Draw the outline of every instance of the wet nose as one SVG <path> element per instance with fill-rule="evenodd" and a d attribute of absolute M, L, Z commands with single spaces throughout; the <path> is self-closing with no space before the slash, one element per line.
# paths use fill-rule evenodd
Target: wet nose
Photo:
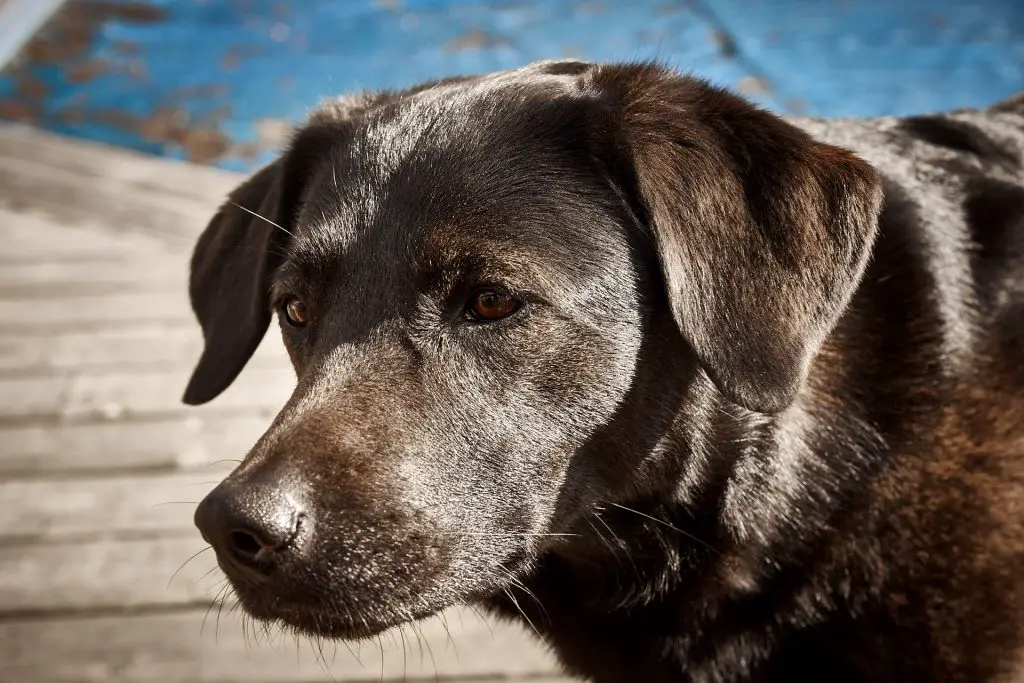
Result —
<path fill-rule="evenodd" d="M 238 570 L 247 574 L 267 575 L 279 565 L 302 552 L 300 531 L 306 515 L 287 490 L 260 484 L 242 485 L 225 482 L 208 494 L 200 503 L 195 513 L 194 522 L 205 540 L 213 547 L 226 571 Z"/>

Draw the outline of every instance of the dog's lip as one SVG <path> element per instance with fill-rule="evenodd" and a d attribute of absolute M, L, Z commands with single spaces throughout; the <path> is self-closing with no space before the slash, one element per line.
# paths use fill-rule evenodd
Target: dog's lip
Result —
<path fill-rule="evenodd" d="M 371 615 L 354 613 L 346 618 L 339 616 L 344 611 L 332 610 L 298 601 L 269 598 L 260 588 L 235 586 L 235 590 L 241 605 L 249 615 L 264 622 L 283 625 L 309 636 L 343 640 L 358 640 L 375 637 L 391 628 L 410 621 L 409 616 L 396 613 L 385 619 Z M 413 620 L 429 616 L 435 612 L 411 615 Z"/>
<path fill-rule="evenodd" d="M 223 553 L 219 552 L 215 549 L 214 553 L 220 568 L 225 574 L 234 584 L 244 584 L 248 586 L 257 587 L 261 586 L 266 583 L 270 578 L 267 573 L 262 572 L 237 561 L 231 557 L 230 553 Z"/>

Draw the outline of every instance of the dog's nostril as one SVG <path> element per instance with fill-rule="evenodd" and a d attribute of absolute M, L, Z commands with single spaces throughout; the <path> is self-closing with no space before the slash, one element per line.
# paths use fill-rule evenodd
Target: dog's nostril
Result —
<path fill-rule="evenodd" d="M 243 530 L 235 530 L 229 534 L 228 540 L 231 545 L 237 554 L 248 559 L 256 559 L 265 548 L 264 544 L 251 532 Z"/>
<path fill-rule="evenodd" d="M 211 544 L 227 570 L 251 570 L 264 574 L 292 560 L 301 558 L 302 546 L 299 538 L 300 522 L 307 516 L 285 491 L 264 485 L 241 486 L 231 483 L 222 484 L 208 494 L 196 510 L 195 521 L 205 540 Z"/>

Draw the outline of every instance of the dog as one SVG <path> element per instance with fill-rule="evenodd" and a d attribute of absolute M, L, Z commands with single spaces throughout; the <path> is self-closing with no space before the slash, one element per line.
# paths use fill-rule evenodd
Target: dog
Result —
<path fill-rule="evenodd" d="M 295 392 L 244 460 L 197 508 L 195 519 L 248 614 L 309 635 L 356 640 L 465 602 L 531 625 L 552 648 L 569 674 L 600 682 L 906 681 L 1024 682 L 1024 93 L 989 108 L 915 117 L 834 121 L 780 118 L 723 89 L 659 65 L 550 61 L 496 74 L 438 80 L 406 90 L 347 96 L 321 105 L 278 158 L 238 187 L 200 235 L 191 262 L 190 299 L 204 336 L 204 349 L 183 397 L 187 404 L 207 403 L 232 383 L 276 316 L 297 378 Z"/>

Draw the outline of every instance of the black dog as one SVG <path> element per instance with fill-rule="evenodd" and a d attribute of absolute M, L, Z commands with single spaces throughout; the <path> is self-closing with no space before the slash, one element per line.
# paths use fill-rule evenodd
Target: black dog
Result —
<path fill-rule="evenodd" d="M 298 132 L 286 153 L 239 188 L 200 238 L 192 263 L 191 296 L 206 346 L 184 399 L 194 405 L 216 397 L 243 368 L 276 311 L 299 380 L 294 395 L 241 466 L 202 503 L 195 516 L 246 610 L 257 617 L 327 637 L 360 638 L 466 601 L 533 622 L 571 671 L 597 681 L 1023 681 L 1024 657 L 1024 96 L 985 110 L 900 120 L 784 121 L 708 84 L 652 66 L 547 62 L 511 72 L 431 83 L 403 92 L 364 95 L 327 104 Z"/>

